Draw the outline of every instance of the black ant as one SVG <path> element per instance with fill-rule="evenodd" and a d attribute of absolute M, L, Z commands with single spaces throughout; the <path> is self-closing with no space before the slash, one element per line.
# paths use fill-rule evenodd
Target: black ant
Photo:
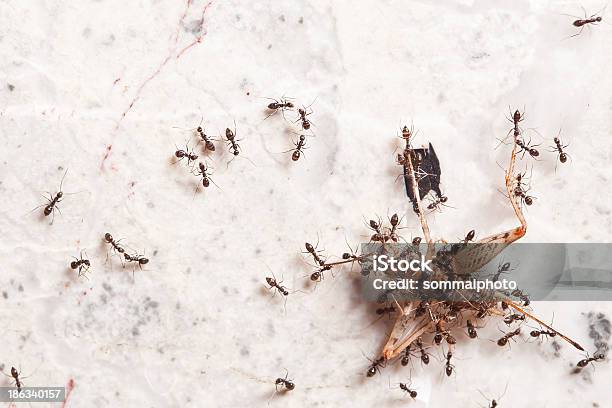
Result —
<path fill-rule="evenodd" d="M 428 205 L 427 208 L 430 210 L 439 209 L 439 206 L 442 205 L 447 202 L 448 198 L 446 196 L 442 196 L 437 198 Z M 418 211 L 418 206 L 417 209 Z"/>
<path fill-rule="evenodd" d="M 175 164 L 181 161 L 185 158 L 187 159 L 187 166 L 191 166 L 193 162 L 198 159 L 198 155 L 196 155 L 192 150 L 191 152 L 189 148 L 186 144 L 186 150 L 178 149 L 175 152 L 175 156 L 179 159 L 173 164 Z"/>
<path fill-rule="evenodd" d="M 276 390 L 278 393 L 278 388 L 279 386 L 284 387 L 285 391 L 290 391 L 294 389 L 295 385 L 292 380 L 287 379 L 288 375 L 288 371 L 286 369 L 286 376 L 283 378 L 278 378 L 275 380 L 275 384 Z"/>
<path fill-rule="evenodd" d="M 417 397 L 417 391 L 414 390 L 409 388 L 409 384 L 401 383 L 400 381 L 399 385 L 400 389 L 401 389 L 409 394 L 412 399 L 413 397 L 413 399 Z"/>
<path fill-rule="evenodd" d="M 297 147 L 293 150 L 292 157 L 292 161 L 298 161 L 301 156 L 304 152 L 302 151 L 306 149 L 305 144 L 305 136 L 300 134 L 299 141 L 293 144 Z M 288 152 L 287 150 L 285 153 Z"/>
<path fill-rule="evenodd" d="M 265 98 L 275 101 L 267 105 L 268 110 L 269 109 L 273 111 L 269 115 L 268 114 L 264 120 L 273 115 L 280 109 L 284 118 L 284 111 L 286 110 L 290 110 L 294 108 L 294 104 L 287 99 L 293 99 L 291 98 L 284 98 L 284 97 L 279 100 L 277 100 L 273 98 Z"/>
<path fill-rule="evenodd" d="M 530 336 L 536 338 L 540 336 L 544 336 L 555 337 L 557 334 L 557 332 L 550 330 L 552 331 L 537 330 L 533 330 L 530 332 Z"/>
<path fill-rule="evenodd" d="M 452 336 L 448 330 L 445 330 L 443 322 L 445 322 L 441 320 L 436 323 L 436 333 L 434 336 L 434 341 L 436 345 L 440 345 L 441 342 L 443 338 L 446 339 L 447 343 L 450 344 L 456 344 L 456 339 Z"/>
<path fill-rule="evenodd" d="M 558 154 L 558 159 L 560 163 L 565 163 L 567 162 L 568 154 L 562 150 L 570 145 L 562 145 L 562 143 L 559 137 L 555 137 L 553 140 L 556 146 L 551 146 L 551 150 L 548 151 L 559 153 Z"/>
<path fill-rule="evenodd" d="M 501 396 L 496 399 L 492 399 L 491 401 L 491 405 L 488 407 L 486 408 L 496 408 L 498 407 L 498 403 L 497 400 L 501 400 L 507 391 L 508 385 L 506 385 L 506 388 L 504 392 Z M 488 400 L 488 397 L 479 390 L 478 390 L 481 395 L 487 400 Z"/>
<path fill-rule="evenodd" d="M 282 295 L 287 296 L 289 295 L 289 291 L 283 286 L 279 285 L 283 282 L 282 281 L 278 282 L 277 281 L 274 277 L 266 277 L 266 281 L 270 287 L 269 289 L 274 289 L 281 293 Z"/>
<path fill-rule="evenodd" d="M 202 184 L 205 188 L 210 186 L 210 182 L 212 182 L 216 185 L 210 176 L 210 167 L 206 166 L 206 164 L 202 162 L 198 162 L 198 168 L 199 168 L 197 172 L 192 174 L 198 176 L 202 176 Z"/>
<path fill-rule="evenodd" d="M 515 196 L 520 198 L 521 199 L 521 203 L 523 203 L 529 206 L 533 204 L 533 200 L 535 197 L 527 195 L 528 190 L 530 189 L 525 190 L 522 186 L 521 178 L 521 174 L 517 175 L 517 184 L 514 189 L 514 194 Z"/>
<path fill-rule="evenodd" d="M 589 24 L 596 25 L 601 22 L 603 20 L 602 16 L 598 16 L 599 13 L 594 14 L 589 17 L 587 17 L 587 15 L 586 11 L 583 6 L 582 8 L 584 12 L 584 19 L 578 19 L 574 21 L 573 21 L 572 25 L 575 27 L 581 28 L 579 32 L 569 37 L 569 38 L 577 36 L 581 34 L 585 26 Z"/>
<path fill-rule="evenodd" d="M 299 117 L 296 121 L 301 121 L 301 126 L 303 130 L 309 130 L 311 126 L 311 122 L 305 117 L 312 114 L 312 110 L 309 111 L 311 112 L 307 112 L 308 108 L 304 107 L 298 109 L 298 113 Z"/>
<path fill-rule="evenodd" d="M 317 253 L 321 251 L 316 251 L 316 248 L 311 245 L 310 243 L 306 242 L 305 247 L 308 253 L 310 253 L 313 257 L 316 263 L 320 266 L 324 266 L 325 264 L 325 260 L 321 258 Z"/>
<path fill-rule="evenodd" d="M 64 194 L 62 190 L 63 182 L 68 170 L 67 168 L 65 172 L 62 177 L 58 191 L 55 196 L 48 193 L 50 198 L 45 197 L 49 203 L 43 204 L 35 208 L 33 211 L 43 206 L 44 206 L 43 214 L 46 216 L 53 214 L 51 224 L 53 223 L 55 211 L 56 209 L 61 213 L 60 209 L 57 205 L 61 200 Z"/>
<path fill-rule="evenodd" d="M 83 259 L 83 255 L 81 252 L 80 258 L 73 257 L 75 260 L 70 263 L 70 267 L 74 270 L 78 269 L 78 276 L 80 277 L 85 275 L 89 269 L 90 267 L 90 261 L 86 259 Z"/>
<path fill-rule="evenodd" d="M 206 135 L 200 124 L 196 129 L 196 131 L 205 144 L 205 149 L 212 151 L 215 151 L 215 147 L 213 143 L 213 139 Z"/>
<path fill-rule="evenodd" d="M 412 244 L 413 246 L 417 246 L 420 245 L 422 238 L 420 237 L 415 237 L 414 239 L 413 237 Z"/>
<path fill-rule="evenodd" d="M 454 365 L 450 364 L 451 359 L 453 355 L 451 351 L 449 350 L 447 353 L 446 358 L 445 369 L 446 375 L 450 377 L 452 374 L 454 369 Z"/>
<path fill-rule="evenodd" d="M 507 333 L 497 341 L 497 344 L 501 347 L 505 346 L 508 342 L 509 339 L 520 334 L 520 328 L 517 328 L 517 329 L 511 332 Z"/>
<path fill-rule="evenodd" d="M 595 354 L 594 357 L 588 357 L 579 361 L 577 364 L 578 369 L 579 368 L 583 368 L 587 366 L 590 362 L 599 361 L 605 359 L 605 355 L 602 353 L 598 353 L 600 354 Z"/>
<path fill-rule="evenodd" d="M 521 314 L 513 314 L 506 316 L 504 319 L 504 323 L 508 325 L 511 325 L 513 322 L 518 321 L 524 321 L 525 319 L 525 315 Z"/>
<path fill-rule="evenodd" d="M 501 274 L 506 273 L 510 270 L 510 266 L 511 266 L 510 262 L 507 262 L 503 264 L 500 263 L 498 266 L 498 270 L 492 278 L 493 281 L 498 281 Z"/>
<path fill-rule="evenodd" d="M 115 241 L 113 237 L 110 233 L 105 233 L 104 239 L 107 243 L 111 244 L 113 248 L 116 252 L 123 253 L 125 252 L 124 248 L 119 245 L 118 241 Z"/>
<path fill-rule="evenodd" d="M 140 269 L 142 269 L 142 265 L 146 265 L 149 261 L 149 259 L 144 257 L 144 256 L 137 254 L 131 255 L 127 253 L 124 253 L 124 257 L 127 262 L 136 262 Z"/>
<path fill-rule="evenodd" d="M 399 236 L 398 236 L 396 231 L 397 231 L 400 220 L 397 213 L 394 213 L 391 217 L 389 221 L 390 222 L 391 228 L 389 232 L 389 238 L 394 242 L 398 242 L 399 240 Z"/>
<path fill-rule="evenodd" d="M 319 282 L 323 280 L 324 276 L 324 272 L 332 269 L 332 265 L 322 265 L 322 267 L 316 271 L 311 274 L 310 279 L 312 281 L 314 281 Z"/>
<path fill-rule="evenodd" d="M 380 368 L 384 368 L 385 366 L 385 361 L 384 357 L 380 357 L 380 358 L 374 361 L 369 360 L 372 362 L 372 363 L 370 367 L 368 368 L 367 373 L 366 372 L 367 377 L 373 377 L 376 373 L 380 373 Z"/>
<path fill-rule="evenodd" d="M 524 112 L 522 115 L 517 108 L 512 116 L 511 120 L 509 119 L 513 124 L 513 129 L 511 129 L 511 133 L 513 131 L 514 138 L 516 139 L 520 134 L 520 132 L 519 123 L 524 120 Z"/>
<path fill-rule="evenodd" d="M 418 337 L 416 340 L 417 347 L 419 347 L 421 355 L 421 360 L 425 365 L 429 364 L 430 360 L 428 353 L 425 350 L 423 346 L 422 339 L 421 337 Z"/>
<path fill-rule="evenodd" d="M 370 240 L 374 242 L 382 242 L 382 243 L 386 242 L 389 238 L 387 235 L 382 232 L 380 221 L 379 222 L 373 221 L 375 220 L 370 220 L 369 223 L 369 228 L 371 229 L 376 233 L 371 236 Z"/>
<path fill-rule="evenodd" d="M 15 367 L 11 367 L 11 376 L 14 378 L 16 387 L 18 391 L 21 391 L 22 384 L 19 378 L 19 373 Z"/>
<path fill-rule="evenodd" d="M 226 143 L 230 148 L 230 152 L 235 156 L 239 156 L 240 145 L 236 143 L 235 137 L 236 135 L 236 128 L 233 132 L 228 128 L 226 128 L 226 134 L 225 132 L 227 142 Z"/>
<path fill-rule="evenodd" d="M 540 145 L 536 145 L 530 146 L 527 142 L 527 145 L 523 140 L 516 138 L 515 141 L 516 145 L 522 149 L 518 152 L 523 152 L 523 156 L 521 157 L 524 157 L 525 152 L 529 153 L 531 157 L 535 157 L 534 158 L 539 156 L 539 151 L 534 148 Z"/>
<path fill-rule="evenodd" d="M 411 350 L 411 346 L 410 344 L 405 348 L 404 353 L 404 354 L 401 359 L 400 362 L 402 366 L 407 366 L 409 363 L 412 356 Z"/>
<path fill-rule="evenodd" d="M 523 306 L 527 306 L 530 304 L 530 300 L 527 295 L 524 294 L 521 290 L 517 289 L 516 289 L 512 291 L 512 296 L 518 297 L 523 303 Z"/>
<path fill-rule="evenodd" d="M 472 322 L 468 318 L 467 323 L 467 328 L 468 336 L 473 339 L 477 338 L 478 336 L 476 329 Z"/>

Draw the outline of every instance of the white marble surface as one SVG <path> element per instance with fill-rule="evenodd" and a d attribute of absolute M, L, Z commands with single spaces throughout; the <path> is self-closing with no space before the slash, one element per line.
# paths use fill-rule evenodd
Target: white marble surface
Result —
<path fill-rule="evenodd" d="M 319 242 L 328 254 L 339 254 L 368 235 L 362 219 L 398 211 L 407 215 L 406 235 L 419 234 L 394 161 L 399 126 L 412 123 L 419 131 L 417 143 L 433 142 L 442 163 L 442 182 L 452 207 L 428 217 L 435 237 L 455 239 L 473 227 L 481 237 L 515 225 L 514 217 L 499 191 L 508 150 L 494 140 L 507 132 L 508 105 L 526 110 L 525 128 L 536 128 L 549 141 L 562 127 L 573 161 L 556 169 L 552 153 L 534 165 L 532 190 L 538 201 L 528 211 L 528 242 L 609 242 L 612 237 L 611 194 L 612 27 L 604 23 L 572 39 L 571 14 L 582 15 L 579 2 L 525 1 L 423 1 L 335 2 L 186 1 L 4 1 L 0 2 L 0 292 L 0 365 L 20 367 L 27 386 L 63 385 L 73 378 L 75 386 L 67 407 L 203 407 L 266 406 L 274 388 L 271 382 L 287 369 L 297 385 L 293 393 L 273 398 L 271 406 L 366 406 L 479 407 L 487 403 L 478 390 L 493 398 L 503 394 L 499 407 L 610 407 L 611 366 L 605 362 L 579 376 L 569 372 L 581 355 L 564 344 L 556 357 L 551 344 L 518 342 L 505 351 L 486 339 L 498 337 L 495 323 L 484 330 L 478 343 L 462 338 L 456 353 L 456 374 L 447 379 L 437 359 L 426 370 L 415 364 L 411 381 L 420 394 L 416 402 L 388 386 L 408 379 L 408 371 L 392 366 L 373 379 L 365 379 L 366 359 L 379 351 L 389 326 L 362 302 L 350 276 L 344 272 L 328 278 L 311 294 L 294 293 L 285 305 L 265 292 L 263 283 L 271 268 L 290 288 L 302 288 L 311 269 L 300 255 L 304 241 Z M 198 123 L 202 113 L 212 135 L 236 123 L 243 153 L 227 168 L 228 150 L 219 147 L 213 156 L 215 186 L 194 196 L 194 179 L 183 166 L 170 166 L 171 153 L 187 139 Z M 280 115 L 265 120 L 265 98 L 286 95 L 313 107 L 313 136 L 304 160 L 290 161 L 291 133 Z M 550 321 L 592 350 L 585 313 L 597 310 L 612 315 L 612 303 L 535 303 L 537 314 Z M 134 276 L 115 259 L 107 264 L 103 234 L 108 231 L 146 254 L 152 261 Z M 53 225 L 31 209 L 43 202 L 40 192 L 56 190 L 65 168 L 64 197 Z M 83 248 L 93 263 L 89 280 L 76 278 L 68 263 Z M 593 13 L 605 6 L 596 1 L 580 2 Z"/>

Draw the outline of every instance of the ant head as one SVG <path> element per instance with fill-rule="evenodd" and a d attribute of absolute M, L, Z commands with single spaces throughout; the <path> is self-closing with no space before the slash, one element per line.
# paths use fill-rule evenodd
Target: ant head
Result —
<path fill-rule="evenodd" d="M 532 206 L 533 201 L 532 197 L 528 196 L 526 196 L 524 200 L 526 205 L 530 206 L 531 204 Z"/>
<path fill-rule="evenodd" d="M 310 243 L 306 242 L 305 245 L 306 250 L 310 253 L 314 252 L 314 248 Z"/>
<path fill-rule="evenodd" d="M 113 240 L 113 238 L 111 234 L 109 233 L 105 233 L 105 234 L 104 238 L 106 242 L 111 243 Z"/>
<path fill-rule="evenodd" d="M 148 263 L 150 261 L 146 258 L 143 257 L 138 260 L 138 261 L 140 265 L 144 265 Z"/>
<path fill-rule="evenodd" d="M 276 286 L 276 281 L 275 279 L 270 277 L 266 277 L 266 281 L 271 287 Z"/>
<path fill-rule="evenodd" d="M 268 104 L 268 109 L 274 110 L 278 108 L 278 104 L 275 102 L 271 102 L 273 103 Z"/>
<path fill-rule="evenodd" d="M 412 244 L 415 245 L 419 245 L 421 242 L 421 237 L 415 237 L 414 239 L 413 237 Z"/>
<path fill-rule="evenodd" d="M 519 121 L 520 121 L 522 115 L 521 114 L 519 110 L 518 109 L 516 110 L 515 111 L 513 115 L 513 120 L 518 122 Z"/>
<path fill-rule="evenodd" d="M 228 138 L 229 139 L 234 137 L 234 135 L 232 131 L 228 128 L 226 128 L 226 138 Z"/>
<path fill-rule="evenodd" d="M 18 372 L 16 368 L 15 367 L 11 367 L 11 375 L 14 377 L 18 376 Z"/>
<path fill-rule="evenodd" d="M 310 279 L 312 281 L 319 281 L 321 278 L 321 273 L 318 271 L 316 271 L 311 274 Z"/>
<path fill-rule="evenodd" d="M 303 142 L 305 140 L 305 136 L 304 135 L 300 135 L 299 140 Z"/>
<path fill-rule="evenodd" d="M 379 223 L 375 222 L 377 221 L 371 220 L 370 219 L 369 224 L 372 229 L 378 229 L 379 227 Z"/>
<path fill-rule="evenodd" d="M 475 230 L 470 230 L 466 236 L 466 240 L 470 241 L 474 239 L 475 235 Z"/>
<path fill-rule="evenodd" d="M 601 22 L 602 21 L 602 17 L 601 16 L 597 16 L 599 17 L 596 17 L 595 21 L 597 22 Z"/>
<path fill-rule="evenodd" d="M 397 213 L 393 214 L 390 220 L 391 225 L 394 227 L 396 227 L 397 226 L 399 222 L 399 218 Z"/>
<path fill-rule="evenodd" d="M 196 130 L 198 133 L 202 133 L 203 132 L 203 128 L 200 126 L 198 126 Z"/>
<path fill-rule="evenodd" d="M 57 197 L 60 198 L 63 196 L 63 192 L 61 191 L 60 190 L 57 194 Z"/>

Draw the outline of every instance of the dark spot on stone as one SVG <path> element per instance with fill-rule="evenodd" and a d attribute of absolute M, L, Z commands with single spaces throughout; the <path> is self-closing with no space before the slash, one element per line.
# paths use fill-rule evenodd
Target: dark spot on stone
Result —
<path fill-rule="evenodd" d="M 148 202 L 147 205 L 147 207 L 151 209 L 155 207 L 154 203 L 152 202 Z"/>
<path fill-rule="evenodd" d="M 132 329 L 132 335 L 134 336 L 138 336 L 140 334 L 139 329 L 137 326 Z"/>
<path fill-rule="evenodd" d="M 159 305 L 160 304 L 156 301 L 151 301 L 149 304 L 149 306 L 153 308 L 157 308 Z"/>
<path fill-rule="evenodd" d="M 245 346 L 243 346 L 240 351 L 240 354 L 243 356 L 247 356 L 249 355 L 249 351 L 247 347 Z"/>
<path fill-rule="evenodd" d="M 7 88 L 8 88 L 10 92 L 13 92 L 15 88 L 15 86 L 11 84 L 7 84 Z"/>
<path fill-rule="evenodd" d="M 261 252 L 262 252 L 260 248 L 256 248 L 255 253 L 257 255 L 261 254 Z"/>
<path fill-rule="evenodd" d="M 279 20 L 282 22 L 285 22 L 285 18 L 284 15 L 280 15 L 282 16 L 279 16 Z"/>
<path fill-rule="evenodd" d="M 107 296 L 104 294 L 103 293 L 100 297 L 100 301 L 104 304 L 108 303 L 107 302 Z"/>
<path fill-rule="evenodd" d="M 228 288 L 224 286 L 223 288 L 222 286 L 222 290 L 226 295 L 228 292 Z"/>
<path fill-rule="evenodd" d="M 272 44 L 269 44 L 267 47 L 268 50 L 272 48 Z"/>
<path fill-rule="evenodd" d="M 25 291 L 24 290 L 23 286 L 20 284 L 18 287 L 18 291 L 21 292 Z"/>
<path fill-rule="evenodd" d="M 3 290 L 2 295 L 5 299 L 8 299 L 8 293 L 5 291 L 4 292 Z"/>
<path fill-rule="evenodd" d="M 303 17 L 300 17 L 298 21 L 299 24 L 303 24 L 304 20 Z"/>
<path fill-rule="evenodd" d="M 235 19 L 236 17 L 236 21 L 240 21 L 241 20 L 241 16 L 238 14 L 236 14 Z"/>
<path fill-rule="evenodd" d="M 249 96 L 250 94 L 250 92 L 247 92 L 246 95 Z"/>
<path fill-rule="evenodd" d="M 154 249 L 153 256 L 156 256 L 158 252 L 157 248 L 155 251 Z"/>

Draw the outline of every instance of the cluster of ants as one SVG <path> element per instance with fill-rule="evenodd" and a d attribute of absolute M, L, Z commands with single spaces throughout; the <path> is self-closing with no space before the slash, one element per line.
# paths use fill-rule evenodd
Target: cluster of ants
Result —
<path fill-rule="evenodd" d="M 142 269 L 142 265 L 148 264 L 149 260 L 142 255 L 135 252 L 129 253 L 116 241 L 115 241 L 110 233 L 106 233 L 104 239 L 107 243 L 111 244 L 115 253 L 123 255 L 123 259 L 128 263 L 133 263 Z M 54 220 L 55 211 L 61 212 L 58 203 L 62 201 L 64 194 L 62 190 L 63 182 L 68 170 L 66 169 L 60 183 L 57 193 L 47 198 L 48 202 L 33 209 L 32 211 L 44 206 L 43 213 L 44 217 L 52 216 L 51 225 Z M 74 260 L 70 262 L 69 266 L 73 270 L 77 271 L 79 277 L 87 277 L 87 273 L 91 266 L 91 260 L 83 258 L 83 251 L 81 251 L 79 258 L 73 257 Z"/>
<path fill-rule="evenodd" d="M 283 96 L 279 100 L 272 98 L 265 98 L 275 101 L 268 104 L 267 108 L 270 112 L 264 120 L 280 111 L 284 119 L 286 120 L 285 113 L 287 111 L 293 111 L 296 105 L 292 102 L 293 98 L 288 98 Z M 311 129 L 312 121 L 306 117 L 314 113 L 310 107 L 312 103 L 308 106 L 304 106 L 297 109 L 297 116 L 293 123 L 299 123 L 303 132 Z M 299 134 L 299 138 L 297 142 L 293 142 L 295 149 L 288 150 L 282 153 L 292 152 L 292 161 L 296 162 L 303 155 L 306 148 L 306 136 L 303 134 Z"/>
<path fill-rule="evenodd" d="M 126 252 L 125 247 L 118 242 L 121 240 L 115 240 L 111 234 L 107 232 L 104 236 L 104 241 L 110 245 L 114 253 L 119 256 L 119 257 L 124 267 L 125 265 L 123 261 L 134 264 L 134 272 L 137 265 L 142 271 L 142 266 L 148 264 L 149 259 L 135 252 L 130 253 Z M 77 271 L 79 277 L 83 276 L 85 277 L 91 266 L 90 260 L 83 258 L 83 253 L 82 251 L 79 258 L 73 257 L 74 259 L 70 264 L 70 268 Z"/>
<path fill-rule="evenodd" d="M 198 161 L 196 166 L 195 164 L 199 157 L 194 150 L 190 149 L 186 143 L 185 150 L 177 148 L 174 155 L 177 159 L 173 164 L 186 160 L 186 165 L 190 168 L 190 172 L 197 177 L 201 178 L 201 183 L 204 188 L 209 187 L 211 182 L 216 185 L 210 176 L 212 175 L 211 168 L 205 161 Z M 233 132 L 230 128 L 226 128 L 224 140 L 228 147 L 230 152 L 233 156 L 229 163 L 240 154 L 241 149 L 238 143 L 239 139 L 236 139 L 236 125 Z M 203 118 L 195 131 L 199 138 L 198 144 L 203 143 L 203 148 L 204 152 L 214 152 L 216 149 L 214 142 L 216 139 L 206 134 L 202 126 L 201 126 Z"/>

